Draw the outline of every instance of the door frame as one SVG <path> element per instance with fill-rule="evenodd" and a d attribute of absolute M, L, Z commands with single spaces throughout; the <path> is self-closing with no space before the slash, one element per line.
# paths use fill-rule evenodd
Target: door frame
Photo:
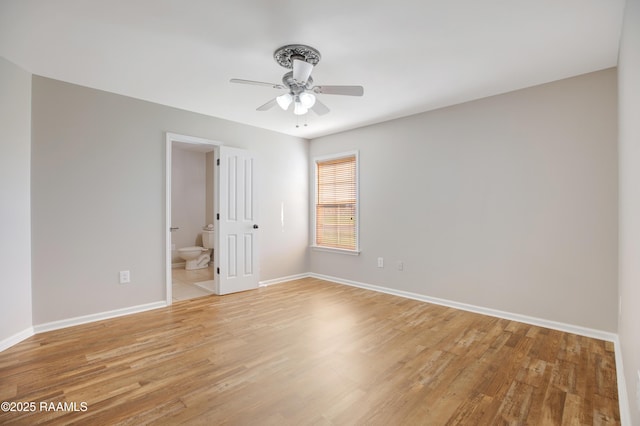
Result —
<path fill-rule="evenodd" d="M 219 158 L 219 147 L 224 144 L 221 142 L 197 137 L 167 132 L 166 131 L 165 148 L 165 226 L 164 230 L 165 240 L 165 275 L 166 297 L 166 306 L 172 305 L 172 262 L 171 233 L 172 219 L 171 214 L 172 164 L 172 148 L 174 142 L 185 144 L 209 146 L 214 153 L 214 162 Z M 219 178 L 214 179 L 213 209 L 214 213 L 220 211 L 217 205 L 219 190 Z M 219 248 L 218 235 L 214 235 L 214 254 Z M 215 287 L 217 288 L 217 276 L 214 274 Z"/>

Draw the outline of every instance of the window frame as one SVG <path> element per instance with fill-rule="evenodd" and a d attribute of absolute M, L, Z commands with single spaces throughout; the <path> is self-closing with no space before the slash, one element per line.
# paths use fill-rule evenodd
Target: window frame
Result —
<path fill-rule="evenodd" d="M 359 215 L 360 211 L 360 195 L 359 150 L 354 150 L 340 153 L 317 156 L 313 157 L 314 178 L 312 184 L 312 202 L 311 213 L 312 219 L 311 223 L 312 239 L 311 248 L 318 251 L 322 251 L 352 255 L 360 255 L 360 225 Z M 338 248 L 320 245 L 317 244 L 317 236 L 316 232 L 317 218 L 316 218 L 318 190 L 318 163 L 323 162 L 342 159 L 349 157 L 355 157 L 355 193 L 356 197 L 355 202 L 355 249 L 350 249 Z"/>

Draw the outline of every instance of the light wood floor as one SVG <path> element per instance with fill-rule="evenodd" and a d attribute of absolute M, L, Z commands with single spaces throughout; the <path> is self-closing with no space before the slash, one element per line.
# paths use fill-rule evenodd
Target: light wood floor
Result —
<path fill-rule="evenodd" d="M 467 425 L 516 424 L 546 425 L 619 424 L 616 378 L 613 345 L 608 342 L 312 279 L 304 279 L 235 295 L 206 297 L 174 303 L 173 307 L 35 335 L 0 354 L 0 401 L 28 402 L 59 401 L 87 403 L 87 411 L 67 412 L 0 413 L 0 424 L 51 422 L 55 424 L 184 424 L 299 425 L 309 424 L 428 425 L 460 424 Z"/>

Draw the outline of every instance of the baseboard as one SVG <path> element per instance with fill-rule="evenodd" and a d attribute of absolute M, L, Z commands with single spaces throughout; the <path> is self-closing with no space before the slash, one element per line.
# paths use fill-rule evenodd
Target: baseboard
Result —
<path fill-rule="evenodd" d="M 278 284 L 299 279 L 306 278 L 310 277 L 312 275 L 308 273 L 301 273 L 303 274 L 298 274 L 269 280 L 261 281 L 259 283 L 259 287 L 266 287 L 271 285 Z"/>
<path fill-rule="evenodd" d="M 420 294 L 393 289 L 320 274 L 310 273 L 308 276 L 337 283 L 393 295 L 449 307 L 480 314 L 511 320 L 533 325 L 552 329 L 607 341 L 614 342 L 617 338 L 617 334 L 609 332 L 553 321 L 534 317 L 477 306 L 454 301 L 432 297 Z"/>
<path fill-rule="evenodd" d="M 618 395 L 621 426 L 632 426 L 631 419 L 631 409 L 628 396 L 625 376 L 624 372 L 621 345 L 617 334 L 614 341 L 613 340 L 615 354 L 617 382 L 618 386 Z"/>
<path fill-rule="evenodd" d="M 36 325 L 33 328 L 36 334 L 40 333 L 69 327 L 88 323 L 122 316 L 146 311 L 166 307 L 167 305 L 166 301 L 160 301 L 151 303 L 119 309 L 93 314 L 82 316 Z"/>
<path fill-rule="evenodd" d="M 34 327 L 29 327 L 22 331 L 0 341 L 0 352 L 1 352 L 18 343 L 34 335 Z"/>

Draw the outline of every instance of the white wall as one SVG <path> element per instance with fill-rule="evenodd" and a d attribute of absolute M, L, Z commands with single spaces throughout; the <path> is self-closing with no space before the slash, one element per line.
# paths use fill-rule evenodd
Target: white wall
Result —
<path fill-rule="evenodd" d="M 215 167 L 214 163 L 215 159 L 215 153 L 212 151 L 205 153 L 206 170 L 205 201 L 205 225 L 211 224 L 215 224 L 214 199 L 215 171 Z"/>
<path fill-rule="evenodd" d="M 619 62 L 619 159 L 620 201 L 619 290 L 621 299 L 621 309 L 619 321 L 619 337 L 621 342 L 625 379 L 631 408 L 632 424 L 640 426 L 640 408 L 636 385 L 640 371 L 640 0 L 627 0 L 621 43 Z"/>
<path fill-rule="evenodd" d="M 2 274 L 0 281 L 0 350 L 4 349 L 5 343 L 15 343 L 12 337 L 31 329 L 32 323 L 31 292 L 31 245 L 30 212 L 31 90 L 31 74 L 0 57 L 0 128 L 2 132 L 0 143 L 0 270 Z"/>
<path fill-rule="evenodd" d="M 185 263 L 178 255 L 177 249 L 190 246 L 202 245 L 201 231 L 203 227 L 207 225 L 206 220 L 207 207 L 206 202 L 208 198 L 206 181 L 207 173 L 207 153 L 172 147 L 172 185 L 171 212 L 172 226 L 178 228 L 171 233 L 172 243 L 176 245 L 176 250 L 172 252 L 172 263 Z"/>
<path fill-rule="evenodd" d="M 610 69 L 313 140 L 311 144 L 311 157 L 357 149 L 360 153 L 361 210 L 360 225 L 361 256 L 310 251 L 310 271 L 364 283 L 605 331 L 616 331 L 617 291 L 617 179 L 616 118 L 616 70 Z M 376 268 L 376 257 L 385 259 L 385 269 Z M 404 261 L 404 271 L 395 270 L 395 261 Z"/>
<path fill-rule="evenodd" d="M 219 119 L 40 77 L 33 77 L 32 179 L 33 291 L 34 325 L 160 301 L 165 299 L 165 220 L 164 216 L 165 131 L 220 141 L 227 145 L 254 150 L 258 154 L 261 172 L 260 181 L 260 278 L 266 280 L 307 272 L 308 218 L 308 141 Z M 118 285 L 119 270 L 131 270 L 131 285 Z M 281 205 L 286 219 L 281 223 Z"/>

